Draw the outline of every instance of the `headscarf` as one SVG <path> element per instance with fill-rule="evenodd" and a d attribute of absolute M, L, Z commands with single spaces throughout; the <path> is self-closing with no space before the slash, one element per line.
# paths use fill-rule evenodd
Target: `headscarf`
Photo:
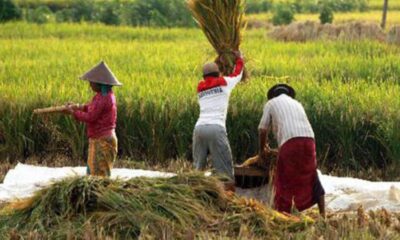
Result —
<path fill-rule="evenodd" d="M 112 86 L 110 85 L 103 84 L 97 83 L 100 88 L 102 96 L 106 96 L 112 89 Z"/>

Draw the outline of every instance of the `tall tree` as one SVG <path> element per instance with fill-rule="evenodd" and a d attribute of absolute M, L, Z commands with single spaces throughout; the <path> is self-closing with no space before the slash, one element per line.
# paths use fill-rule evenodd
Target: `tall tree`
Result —
<path fill-rule="evenodd" d="M 0 22 L 3 22 L 12 20 L 16 20 L 21 18 L 21 12 L 17 5 L 14 2 L 10 0 L 0 0 Z"/>
<path fill-rule="evenodd" d="M 383 11 L 381 26 L 383 30 L 384 28 L 385 30 L 387 17 L 388 5 L 388 1 L 390 0 L 384 0 Z"/>

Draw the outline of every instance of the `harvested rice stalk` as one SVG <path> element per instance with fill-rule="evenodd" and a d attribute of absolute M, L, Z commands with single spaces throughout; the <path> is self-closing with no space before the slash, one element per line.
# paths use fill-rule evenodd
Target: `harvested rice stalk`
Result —
<path fill-rule="evenodd" d="M 194 18 L 219 56 L 216 61 L 224 75 L 228 75 L 232 73 L 236 58 L 233 52 L 239 50 L 242 38 L 242 32 L 246 25 L 244 18 L 244 11 L 245 7 L 244 0 L 187 0 L 187 4 Z"/>
<path fill-rule="evenodd" d="M 265 157 L 261 159 L 259 155 L 257 155 L 248 159 L 243 163 L 240 165 L 238 166 L 241 167 L 247 167 L 256 166 L 266 170 L 273 168 L 273 167 L 276 163 L 276 159 L 278 154 L 278 150 L 274 149 L 270 149 L 269 147 L 266 147 L 264 151 L 265 151 Z"/>
<path fill-rule="evenodd" d="M 268 180 L 268 188 L 270 192 L 268 195 L 269 197 L 268 204 L 273 207 L 274 198 L 275 194 L 275 190 L 273 186 L 275 175 L 278 150 L 274 149 L 269 149 L 271 148 L 267 147 L 264 150 L 266 154 L 265 153 L 265 158 L 261 158 L 257 155 L 253 157 L 248 159 L 242 164 L 237 167 L 242 168 L 256 167 L 260 169 L 262 169 L 267 172 Z"/>
<path fill-rule="evenodd" d="M 172 178 L 162 179 L 137 178 L 126 181 L 87 177 L 66 179 L 56 183 L 36 193 L 35 196 L 25 201 L 10 204 L 5 211 L 0 212 L 0 236 L 7 236 L 15 228 L 21 236 L 27 236 L 34 231 L 43 239 L 66 239 L 70 236 L 74 236 L 78 239 L 82 239 L 88 231 L 94 236 L 108 236 L 114 239 L 135 239 L 147 236 L 156 239 L 161 239 L 166 236 L 170 239 L 181 239 L 196 232 L 227 231 L 231 237 L 238 237 L 244 223 L 257 237 L 278 236 L 284 229 L 297 229 L 307 223 L 300 217 L 285 217 L 255 200 L 247 200 L 240 198 L 233 194 L 227 195 L 220 180 L 214 177 L 206 177 L 202 174 L 183 174 Z"/>
<path fill-rule="evenodd" d="M 386 39 L 388 43 L 400 45 L 400 26 L 396 25 L 398 26 L 393 26 L 388 33 Z"/>
<path fill-rule="evenodd" d="M 36 109 L 32 112 L 35 114 L 45 114 L 58 113 L 62 113 L 64 111 L 68 109 L 68 107 L 64 105 L 65 106 L 55 106 L 46 108 Z M 79 104 L 73 104 L 75 105 L 71 105 L 71 107 L 80 108 L 83 106 Z"/>

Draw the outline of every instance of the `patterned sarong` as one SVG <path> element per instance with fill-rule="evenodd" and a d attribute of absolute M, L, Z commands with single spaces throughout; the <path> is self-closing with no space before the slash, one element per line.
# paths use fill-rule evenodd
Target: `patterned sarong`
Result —
<path fill-rule="evenodd" d="M 315 145 L 313 138 L 294 138 L 286 142 L 281 148 L 280 147 L 278 158 L 274 184 L 275 190 L 275 208 L 279 211 L 290 213 L 292 208 L 302 211 L 310 207 L 316 203 L 321 196 L 325 194 L 324 190 L 319 180 L 317 172 L 317 167 Z"/>
<path fill-rule="evenodd" d="M 111 175 L 111 170 L 114 162 L 117 156 L 117 139 L 114 133 L 113 135 L 105 137 L 93 139 L 89 138 L 89 145 L 87 167 L 87 175 L 107 177 Z"/>

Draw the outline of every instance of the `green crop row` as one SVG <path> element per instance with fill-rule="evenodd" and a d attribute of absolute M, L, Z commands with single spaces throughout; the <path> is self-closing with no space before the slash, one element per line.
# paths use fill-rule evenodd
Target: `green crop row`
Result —
<path fill-rule="evenodd" d="M 198 113 L 196 85 L 201 75 L 201 65 L 216 56 L 199 30 L 108 27 L 97 25 L 34 25 L 23 23 L 0 25 L 0 154 L 13 159 L 30 155 L 60 152 L 83 158 L 87 143 L 83 126 L 65 116 L 52 116 L 40 117 L 32 115 L 32 109 L 61 104 L 69 101 L 82 102 L 89 101 L 92 95 L 86 83 L 76 78 L 103 58 L 125 86 L 115 89 L 119 106 L 117 132 L 121 155 L 137 159 L 161 161 L 179 157 L 190 158 L 192 132 Z M 269 40 L 262 30 L 247 31 L 244 40 L 243 51 L 246 55 L 250 78 L 249 82 L 239 85 L 232 95 L 227 124 L 228 133 L 234 156 L 237 162 L 257 152 L 257 128 L 268 88 L 277 82 L 290 82 L 298 91 L 298 98 L 304 105 L 315 130 L 320 163 L 329 168 L 363 169 L 367 167 L 387 167 L 400 163 L 400 148 L 399 115 L 400 101 L 398 97 L 400 69 L 399 48 L 374 42 L 337 42 L 283 43 Z"/>

